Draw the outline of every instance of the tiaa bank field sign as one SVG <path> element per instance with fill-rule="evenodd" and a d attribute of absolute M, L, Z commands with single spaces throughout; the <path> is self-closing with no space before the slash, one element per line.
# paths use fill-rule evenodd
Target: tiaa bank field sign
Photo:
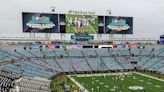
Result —
<path fill-rule="evenodd" d="M 68 14 L 74 14 L 87 15 L 95 15 L 95 11 L 87 11 L 75 10 L 68 10 Z"/>
<path fill-rule="evenodd" d="M 82 41 L 94 40 L 94 36 L 84 35 L 71 35 L 71 40 Z"/>

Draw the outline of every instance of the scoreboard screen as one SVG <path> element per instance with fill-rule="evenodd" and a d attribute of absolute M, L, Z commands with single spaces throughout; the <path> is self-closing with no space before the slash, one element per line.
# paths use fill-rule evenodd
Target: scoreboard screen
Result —
<path fill-rule="evenodd" d="M 66 23 L 66 33 L 70 33 L 81 34 L 97 34 L 98 32 L 98 16 L 92 15 L 77 15 L 67 14 L 65 15 Z"/>
<path fill-rule="evenodd" d="M 163 44 L 164 44 L 164 35 L 160 36 L 160 43 Z"/>
<path fill-rule="evenodd" d="M 58 14 L 54 14 L 42 13 L 22 13 L 23 28 L 23 32 L 32 33 L 59 33 L 58 26 Z"/>
<path fill-rule="evenodd" d="M 164 44 L 164 38 L 161 38 L 160 41 L 161 44 Z"/>
<path fill-rule="evenodd" d="M 111 34 L 133 34 L 133 18 L 131 17 L 126 17 L 112 16 L 105 16 L 105 29 L 104 33 Z"/>

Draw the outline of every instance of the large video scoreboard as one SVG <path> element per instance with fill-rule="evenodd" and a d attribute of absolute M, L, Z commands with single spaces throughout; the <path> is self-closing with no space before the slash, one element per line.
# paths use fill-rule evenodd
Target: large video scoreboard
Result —
<path fill-rule="evenodd" d="M 105 31 L 104 32 L 108 34 L 133 34 L 133 18 L 131 17 L 126 17 L 112 16 L 105 16 Z"/>
<path fill-rule="evenodd" d="M 23 32 L 28 33 L 58 33 L 77 34 L 133 34 L 133 19 L 132 17 L 128 17 L 110 16 L 106 16 L 88 15 L 83 15 L 65 14 L 60 14 L 42 13 L 36 13 L 24 12 L 22 13 L 23 27 Z"/>
<path fill-rule="evenodd" d="M 160 43 L 163 44 L 164 44 L 164 35 L 161 35 L 160 38 Z"/>
<path fill-rule="evenodd" d="M 23 17 L 22 15 L 23 21 L 23 32 L 36 33 L 59 33 L 58 24 L 58 14 L 54 14 L 42 13 L 23 13 Z"/>

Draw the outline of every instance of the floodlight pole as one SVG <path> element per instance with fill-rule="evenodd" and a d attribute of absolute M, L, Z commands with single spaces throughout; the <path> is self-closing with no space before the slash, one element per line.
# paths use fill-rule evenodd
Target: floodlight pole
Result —
<path fill-rule="evenodd" d="M 107 16 L 111 16 L 112 13 L 110 9 L 107 9 L 106 14 Z M 111 42 L 114 38 L 114 34 L 109 34 L 109 39 Z"/>
<path fill-rule="evenodd" d="M 49 33 L 45 33 L 45 40 L 50 40 L 51 36 L 51 34 Z M 50 8 L 50 12 L 53 13 L 57 12 L 56 11 L 56 7 L 55 6 L 51 6 Z"/>

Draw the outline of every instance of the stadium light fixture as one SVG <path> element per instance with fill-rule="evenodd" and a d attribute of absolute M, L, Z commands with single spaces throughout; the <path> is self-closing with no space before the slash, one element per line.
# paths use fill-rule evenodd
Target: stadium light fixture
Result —
<path fill-rule="evenodd" d="M 50 9 L 52 13 L 55 13 L 55 9 L 56 7 L 55 6 L 51 6 Z"/>
<path fill-rule="evenodd" d="M 107 9 L 107 15 L 111 15 L 112 13 L 110 9 Z"/>

